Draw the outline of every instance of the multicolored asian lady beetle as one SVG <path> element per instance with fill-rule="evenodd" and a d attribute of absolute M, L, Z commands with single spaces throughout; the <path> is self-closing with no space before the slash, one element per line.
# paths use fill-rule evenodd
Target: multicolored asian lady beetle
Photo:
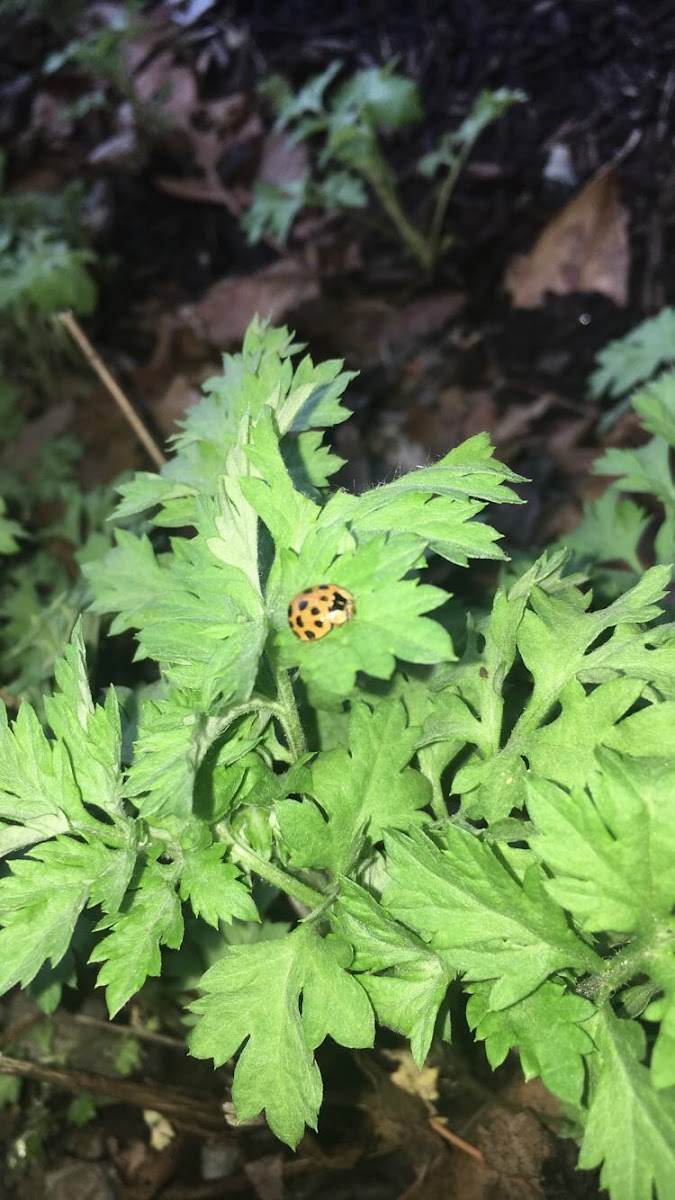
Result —
<path fill-rule="evenodd" d="M 335 584 L 326 583 L 308 588 L 295 596 L 288 607 L 288 620 L 290 628 L 297 637 L 304 641 L 317 640 L 327 635 L 333 627 L 343 625 L 354 615 L 355 607 L 354 597 L 345 589 Z"/>

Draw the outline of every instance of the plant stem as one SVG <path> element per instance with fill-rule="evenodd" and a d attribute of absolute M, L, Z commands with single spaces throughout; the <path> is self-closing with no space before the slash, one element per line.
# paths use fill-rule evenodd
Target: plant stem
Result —
<path fill-rule="evenodd" d="M 230 831 L 219 827 L 218 831 L 221 836 L 232 848 L 232 857 L 260 877 L 287 895 L 292 897 L 311 909 L 315 909 L 327 899 L 323 894 L 261 857 L 249 847 L 239 842 Z"/>
<path fill-rule="evenodd" d="M 374 138 L 370 146 L 370 156 L 357 163 L 346 160 L 346 165 L 359 172 L 374 192 L 402 241 L 411 254 L 426 271 L 430 270 L 432 262 L 429 256 L 429 247 L 425 238 L 409 219 L 404 211 L 398 195 L 395 179 Z"/>
<path fill-rule="evenodd" d="M 306 753 L 307 749 L 304 733 L 300 720 L 292 684 L 288 673 L 282 668 L 276 668 L 270 663 L 273 673 L 277 690 L 278 704 L 274 706 L 272 710 L 282 726 L 291 754 L 296 761 Z"/>
<path fill-rule="evenodd" d="M 368 180 L 379 201 L 403 242 L 417 262 L 427 271 L 431 270 L 432 262 L 429 252 L 429 247 L 424 238 L 407 217 L 393 188 L 386 187 L 375 173 Z"/>
<path fill-rule="evenodd" d="M 445 825 L 448 820 L 448 811 L 438 776 L 434 773 L 433 777 L 427 776 L 430 780 L 432 788 L 432 795 L 430 803 L 431 808 L 437 821 Z"/>
<path fill-rule="evenodd" d="M 653 941 L 645 938 L 639 938 L 618 952 L 612 960 L 608 962 L 605 969 L 583 980 L 576 988 L 577 993 L 593 1001 L 596 1005 L 600 1006 L 609 1000 L 611 995 L 643 971 L 654 950 Z"/>
<path fill-rule="evenodd" d="M 439 255 L 443 227 L 448 205 L 460 174 L 464 166 L 470 150 L 471 145 L 464 145 L 458 153 L 445 178 L 438 192 L 429 234 L 427 241 L 428 269 L 432 269 L 436 266 Z"/>

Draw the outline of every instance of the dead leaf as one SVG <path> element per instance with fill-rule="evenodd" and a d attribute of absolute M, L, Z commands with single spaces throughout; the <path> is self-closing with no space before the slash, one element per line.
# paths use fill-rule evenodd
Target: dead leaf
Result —
<path fill-rule="evenodd" d="M 188 409 L 196 404 L 200 398 L 201 393 L 198 384 L 190 380 L 183 374 L 177 374 L 156 402 L 149 401 L 155 421 L 164 436 L 168 437 L 175 433 L 177 421 L 184 417 Z M 208 374 L 214 374 L 216 367 Z"/>
<path fill-rule="evenodd" d="M 559 1113 L 558 1103 L 537 1079 L 527 1083 L 518 1081 L 503 1091 L 502 1097 L 486 1108 L 465 1133 L 482 1153 L 482 1162 L 464 1153 L 452 1155 L 447 1164 L 448 1195 L 467 1200 L 544 1200 L 544 1190 L 541 1179 L 543 1163 L 555 1152 L 556 1140 L 548 1125 Z"/>
<path fill-rule="evenodd" d="M 628 297 L 629 253 L 626 210 L 621 203 L 615 171 L 611 167 L 599 173 L 561 210 L 545 228 L 528 254 L 515 257 L 507 268 L 503 283 L 515 307 L 534 308 L 543 305 L 546 292 L 561 294 L 597 292 L 606 295 L 619 306 L 626 306 Z"/>
<path fill-rule="evenodd" d="M 150 1145 L 153 1150 L 161 1152 L 167 1148 L 176 1137 L 176 1130 L 168 1119 L 160 1113 L 150 1109 L 145 1109 L 142 1114 L 150 1134 Z"/>
<path fill-rule="evenodd" d="M 134 87 L 138 99 L 157 108 L 166 119 L 176 128 L 189 129 L 192 116 L 198 104 L 198 95 L 197 86 L 192 71 L 185 67 L 176 65 L 171 53 L 165 52 L 154 56 L 149 63 L 134 76 Z"/>
<path fill-rule="evenodd" d="M 147 159 L 147 148 L 140 142 L 136 128 L 127 128 L 116 133 L 95 146 L 86 157 L 86 162 L 90 165 L 102 168 L 135 174 L 141 170 Z"/>
<path fill-rule="evenodd" d="M 307 174 L 309 170 L 309 154 L 306 144 L 295 141 L 283 132 L 273 131 L 266 135 L 263 141 L 257 176 L 258 181 L 279 187 L 294 182 Z"/>
<path fill-rule="evenodd" d="M 465 296 L 458 292 L 442 292 L 436 295 L 419 297 L 395 311 L 383 329 L 381 339 L 388 356 L 407 354 L 416 348 L 418 344 L 435 335 L 439 334 L 446 324 L 461 312 L 466 302 Z"/>
<path fill-rule="evenodd" d="M 438 1097 L 438 1078 L 439 1072 L 437 1067 L 427 1067 L 419 1068 L 414 1061 L 410 1050 L 391 1051 L 389 1057 L 398 1063 L 396 1069 L 390 1077 L 392 1082 L 398 1087 L 411 1094 L 420 1098 L 431 1110 Z"/>
<path fill-rule="evenodd" d="M 221 348 L 241 341 L 251 320 L 256 314 L 263 319 L 268 319 L 274 324 L 301 303 L 317 298 L 320 294 L 318 281 L 303 259 L 288 257 L 248 276 L 227 278 L 212 285 L 197 304 L 182 307 L 178 315 L 207 341 Z"/>
<path fill-rule="evenodd" d="M 240 185 L 224 186 L 218 169 L 228 156 L 238 159 L 241 150 L 262 135 L 262 124 L 259 115 L 249 113 L 249 101 L 242 92 L 229 97 L 204 103 L 193 111 L 191 123 L 182 130 L 187 135 L 193 165 L 200 174 L 179 177 L 157 176 L 153 182 L 160 190 L 176 197 L 203 203 L 224 205 L 237 219 L 250 203 L 250 189 Z"/>
<path fill-rule="evenodd" d="M 350 368 L 367 369 L 403 360 L 422 342 L 437 334 L 464 307 L 465 299 L 461 293 L 450 292 L 431 297 L 420 297 L 398 309 L 385 299 L 374 297 L 349 296 L 347 303 L 344 298 L 323 297 L 319 303 L 311 304 L 299 315 L 298 328 L 301 335 L 309 340 L 320 340 L 329 353 L 346 360 Z M 327 273 L 325 259 L 320 257 L 317 268 L 323 278 Z M 348 270 L 350 263 L 344 262 L 341 266 Z"/>
<path fill-rule="evenodd" d="M 71 428 L 76 408 L 70 399 L 52 406 L 39 417 L 25 423 L 20 433 L 5 446 L 0 454 L 0 465 L 5 468 L 36 459 L 44 447 L 54 440 L 62 436 Z"/>
<path fill-rule="evenodd" d="M 214 6 L 215 0 L 169 0 L 170 20 L 184 28 L 189 27 Z"/>
<path fill-rule="evenodd" d="M 259 1200 L 282 1200 L 284 1192 L 283 1165 L 283 1160 L 280 1154 L 262 1156 L 261 1157 L 244 1165 L 244 1171 L 254 1188 Z"/>
<path fill-rule="evenodd" d="M 181 179 L 174 179 L 166 177 L 154 177 L 153 184 L 161 191 L 178 199 L 183 199 L 211 205 L 222 205 L 238 220 L 251 198 L 248 193 L 239 201 L 232 190 L 204 178 L 192 177 Z"/>

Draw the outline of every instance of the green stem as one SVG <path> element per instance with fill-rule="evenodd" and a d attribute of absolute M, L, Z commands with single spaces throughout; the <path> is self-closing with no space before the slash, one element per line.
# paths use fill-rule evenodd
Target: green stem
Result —
<path fill-rule="evenodd" d="M 576 989 L 577 993 L 593 1001 L 596 1005 L 600 1006 L 608 1001 L 613 993 L 628 983 L 637 975 L 644 971 L 654 950 L 653 941 L 641 937 L 620 950 L 612 960 L 608 962 L 605 969 L 581 981 Z"/>
<path fill-rule="evenodd" d="M 427 243 L 427 251 L 430 270 L 436 266 L 440 251 L 442 232 L 448 205 L 471 148 L 469 145 L 465 145 L 458 153 L 443 182 L 438 192 Z"/>
<path fill-rule="evenodd" d="M 404 211 L 398 196 L 395 179 L 386 161 L 373 140 L 368 161 L 363 160 L 357 164 L 347 160 L 346 164 L 359 172 L 371 187 L 402 241 L 412 255 L 427 272 L 432 265 L 427 242 L 421 233 L 411 222 Z"/>
<path fill-rule="evenodd" d="M 423 237 L 408 219 L 399 202 L 398 196 L 394 193 L 377 186 L 377 182 L 371 180 L 372 188 L 399 236 L 401 240 L 425 271 L 430 271 L 432 261 L 429 255 L 429 248 Z"/>
<path fill-rule="evenodd" d="M 439 779 L 437 775 L 433 777 L 427 776 L 430 780 L 432 788 L 432 795 L 430 805 L 437 821 L 445 825 L 448 820 L 448 810 L 443 795 Z"/>
<path fill-rule="evenodd" d="M 241 716 L 246 715 L 252 712 L 268 712 L 280 719 L 286 712 L 278 702 L 261 697 L 251 697 L 250 699 L 228 709 L 226 717 L 228 726 Z"/>
<path fill-rule="evenodd" d="M 232 846 L 232 856 L 248 869 L 284 893 L 292 897 L 310 909 L 314 909 L 323 904 L 326 898 L 323 894 L 261 857 L 249 847 L 242 844 L 227 830 L 219 828 L 219 835 Z"/>
<path fill-rule="evenodd" d="M 300 720 L 293 687 L 288 673 L 282 668 L 276 668 L 270 663 L 273 673 L 277 690 L 278 702 L 272 710 L 282 726 L 291 754 L 296 761 L 306 753 L 307 749 L 304 733 Z"/>
<path fill-rule="evenodd" d="M 432 263 L 427 242 L 407 217 L 394 191 L 382 186 L 376 177 L 371 177 L 369 181 L 381 204 L 404 244 L 418 263 L 427 271 L 431 270 Z"/>

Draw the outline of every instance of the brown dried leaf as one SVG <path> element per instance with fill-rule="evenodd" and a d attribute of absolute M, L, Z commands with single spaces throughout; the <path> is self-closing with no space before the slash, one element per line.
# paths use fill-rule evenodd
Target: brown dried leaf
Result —
<path fill-rule="evenodd" d="M 259 1200 L 282 1200 L 284 1194 L 283 1161 L 281 1154 L 274 1154 L 261 1157 L 244 1165 L 244 1172 L 250 1181 Z"/>
<path fill-rule="evenodd" d="M 467 1135 L 483 1154 L 483 1161 L 461 1154 L 452 1155 L 447 1165 L 446 1179 L 449 1195 L 468 1200 L 542 1200 L 544 1196 L 541 1173 L 544 1162 L 555 1151 L 555 1137 L 546 1124 L 558 1113 L 557 1103 L 537 1079 L 528 1083 L 520 1083 L 505 1091 L 504 1098 L 510 1107 L 506 1108 L 498 1101 L 484 1109 L 475 1125 L 471 1126 Z M 546 1114 L 547 1123 L 539 1118 L 538 1113 Z"/>
<path fill-rule="evenodd" d="M 412 1058 L 411 1052 L 407 1049 L 390 1051 L 389 1057 L 398 1064 L 390 1079 L 396 1086 L 413 1095 L 419 1097 L 433 1112 L 433 1107 L 438 1098 L 438 1080 L 439 1072 L 437 1067 L 426 1066 L 419 1068 Z"/>
<path fill-rule="evenodd" d="M 547 291 L 562 294 L 597 292 L 606 295 L 619 306 L 625 306 L 628 298 L 629 251 L 626 211 L 620 201 L 615 171 L 611 167 L 599 173 L 549 222 L 528 254 L 515 257 L 507 268 L 503 284 L 515 307 L 534 308 L 542 306 Z"/>
<path fill-rule="evenodd" d="M 135 76 L 134 85 L 137 98 L 147 104 L 152 104 L 174 127 L 189 130 L 192 117 L 198 104 L 198 90 L 192 71 L 185 67 L 176 65 L 173 56 L 167 52 L 156 54 Z"/>
<path fill-rule="evenodd" d="M 239 185 L 225 187 L 219 175 L 219 167 L 228 154 L 255 141 L 262 134 L 262 124 L 259 115 L 249 113 L 248 101 L 242 92 L 224 99 L 212 101 L 199 105 L 192 114 L 192 120 L 183 130 L 187 137 L 193 164 L 201 173 L 177 178 L 158 176 L 152 181 L 160 190 L 177 197 L 209 204 L 221 204 L 237 218 L 250 203 L 250 190 Z"/>
<path fill-rule="evenodd" d="M 319 294 L 318 280 L 302 259 L 289 257 L 253 274 L 219 281 L 210 287 L 199 302 L 181 309 L 179 315 L 207 341 L 219 347 L 239 343 L 243 338 L 249 323 L 255 315 L 275 323 L 301 303 L 317 298 Z"/>
<path fill-rule="evenodd" d="M 184 418 L 186 411 L 198 402 L 201 393 L 197 382 L 190 380 L 185 374 L 177 374 L 156 401 L 151 404 L 153 416 L 161 432 L 167 437 L 175 433 L 178 420 Z"/>
<path fill-rule="evenodd" d="M 171 178 L 158 176 L 154 178 L 153 183 L 161 191 L 178 199 L 183 199 L 213 205 L 223 205 L 237 220 L 251 198 L 247 195 L 239 201 L 234 191 L 208 179 L 199 177 Z"/>
<path fill-rule="evenodd" d="M 266 135 L 263 141 L 260 161 L 257 174 L 258 181 L 279 187 L 294 182 L 307 174 L 309 170 L 309 153 L 306 144 L 293 141 L 288 135 L 282 132 L 272 131 Z"/>

